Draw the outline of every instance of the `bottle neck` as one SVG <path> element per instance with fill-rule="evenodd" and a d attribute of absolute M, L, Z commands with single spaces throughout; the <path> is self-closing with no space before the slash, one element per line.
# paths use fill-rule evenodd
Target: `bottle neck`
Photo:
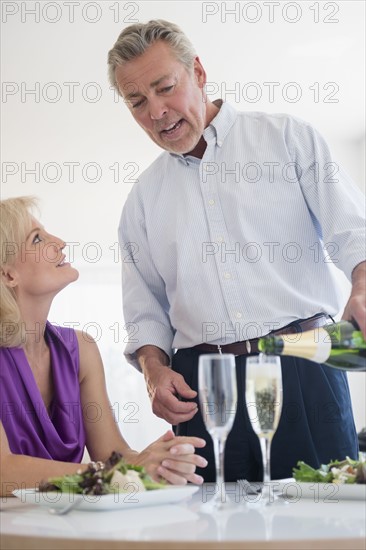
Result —
<path fill-rule="evenodd" d="M 332 345 L 331 339 L 327 331 L 323 328 L 317 328 L 319 329 L 308 331 L 303 333 L 288 335 L 284 335 L 281 339 L 283 343 L 282 355 L 289 355 L 296 356 L 311 360 L 320 363 L 324 363 L 330 357 Z"/>

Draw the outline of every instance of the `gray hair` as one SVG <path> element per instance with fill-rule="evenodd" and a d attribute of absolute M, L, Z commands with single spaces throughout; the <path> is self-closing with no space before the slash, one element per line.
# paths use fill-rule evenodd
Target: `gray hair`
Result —
<path fill-rule="evenodd" d="M 175 24 L 161 19 L 157 19 L 144 23 L 138 23 L 129 26 L 122 31 L 113 47 L 108 54 L 108 72 L 111 85 L 120 93 L 115 77 L 115 72 L 116 68 L 131 60 L 140 56 L 157 40 L 162 40 L 169 44 L 178 61 L 179 61 L 188 69 L 192 68 L 194 59 L 196 55 L 195 49 L 189 40 L 180 28 Z"/>

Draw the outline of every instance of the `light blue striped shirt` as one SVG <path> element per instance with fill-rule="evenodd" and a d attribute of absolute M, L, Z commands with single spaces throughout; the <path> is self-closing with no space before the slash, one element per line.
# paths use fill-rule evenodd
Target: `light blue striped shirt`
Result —
<path fill-rule="evenodd" d="M 307 123 L 288 115 L 238 111 L 224 101 L 219 112 L 204 132 L 207 148 L 202 159 L 163 152 L 142 175 L 129 194 L 123 210 L 119 230 L 123 261 L 123 289 L 124 319 L 130 336 L 125 351 L 127 359 L 136 366 L 135 351 L 143 345 L 155 345 L 171 356 L 173 348 L 187 348 L 203 342 L 226 343 L 257 337 L 300 318 L 307 318 L 319 312 L 336 314 L 340 307 L 334 275 L 330 267 L 332 261 L 350 277 L 354 267 L 365 259 L 365 197 L 333 159 L 323 138 Z"/>

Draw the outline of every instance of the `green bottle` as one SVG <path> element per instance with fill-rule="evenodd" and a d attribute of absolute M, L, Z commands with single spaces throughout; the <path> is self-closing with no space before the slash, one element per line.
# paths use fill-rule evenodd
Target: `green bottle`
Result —
<path fill-rule="evenodd" d="M 277 355 L 288 355 L 298 357 L 305 358 L 318 363 L 324 363 L 331 367 L 351 371 L 366 371 L 366 343 L 361 331 L 350 322 L 344 321 L 340 322 L 322 326 L 323 327 L 301 333 L 278 336 L 267 336 L 260 338 L 258 346 L 260 351 L 266 354 Z"/>

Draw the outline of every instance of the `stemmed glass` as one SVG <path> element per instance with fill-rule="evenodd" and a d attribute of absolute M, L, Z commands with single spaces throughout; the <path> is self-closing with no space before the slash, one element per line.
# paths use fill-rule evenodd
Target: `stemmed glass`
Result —
<path fill-rule="evenodd" d="M 261 502 L 266 505 L 275 500 L 275 496 L 271 495 L 270 486 L 271 475 L 270 474 L 270 457 L 271 443 L 275 432 L 278 426 L 282 409 L 282 379 L 280 358 L 276 356 L 265 355 L 261 354 L 257 356 L 248 357 L 246 361 L 246 389 L 245 396 L 248 413 L 252 426 L 260 441 L 262 453 L 263 465 L 263 478 L 262 497 Z"/>
<path fill-rule="evenodd" d="M 235 357 L 231 354 L 211 354 L 200 356 L 198 377 L 199 387 L 199 399 L 202 416 L 206 427 L 213 440 L 215 456 L 216 476 L 216 484 L 218 489 L 215 493 L 213 504 L 216 508 L 221 508 L 226 499 L 224 480 L 224 448 L 227 436 L 232 427 L 235 416 L 237 404 L 237 387 L 235 365 Z"/>

